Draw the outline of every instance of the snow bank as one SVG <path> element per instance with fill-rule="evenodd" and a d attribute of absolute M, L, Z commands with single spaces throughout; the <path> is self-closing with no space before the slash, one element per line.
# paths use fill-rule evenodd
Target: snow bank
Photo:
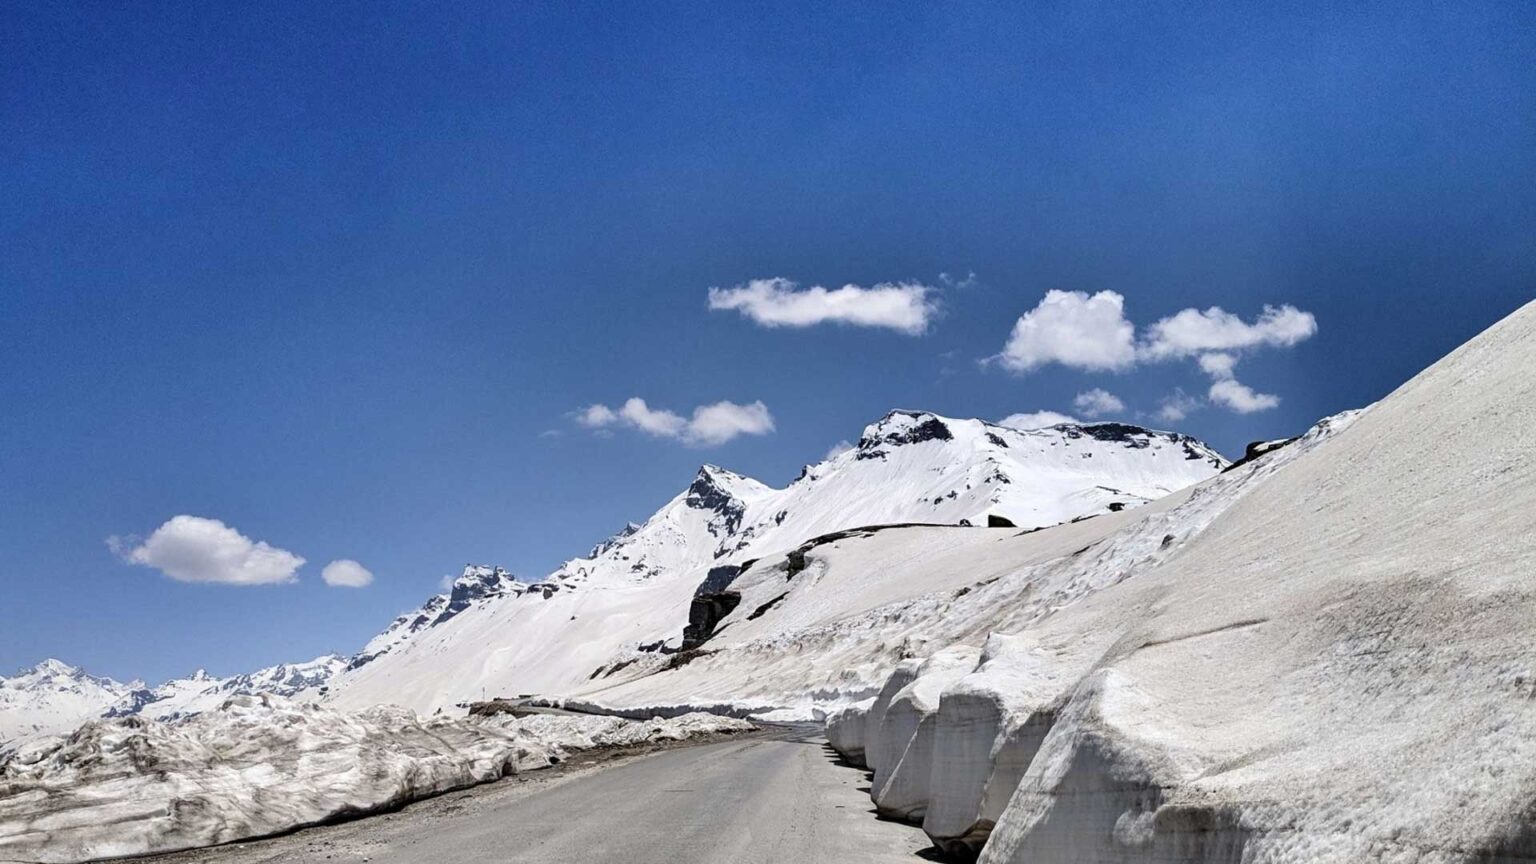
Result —
<path fill-rule="evenodd" d="M 875 702 L 874 697 L 844 707 L 833 712 L 825 721 L 826 736 L 830 745 L 851 764 L 858 766 L 865 766 L 865 758 L 867 716 Z"/>
<path fill-rule="evenodd" d="M 962 646 L 939 651 L 923 662 L 913 681 L 896 693 L 885 712 L 878 733 L 882 753 L 899 754 L 886 772 L 877 771 L 872 793 L 878 811 L 884 816 L 909 821 L 921 821 L 928 805 L 930 778 L 933 760 L 934 730 L 940 695 L 943 690 L 975 667 L 978 655 L 977 650 Z"/>
<path fill-rule="evenodd" d="M 1062 696 L 1062 684 L 1052 677 L 1053 665 L 1046 659 L 1033 653 L 1038 647 L 1026 636 L 991 635 L 976 669 L 943 692 L 934 725 L 933 763 L 930 781 L 930 804 L 923 821 L 924 830 L 938 847 L 954 858 L 975 858 L 1054 721 L 1052 706 Z"/>
<path fill-rule="evenodd" d="M 685 738 L 696 735 L 752 729 L 745 721 L 702 714 L 640 722 L 608 717 L 548 716 L 422 720 L 409 710 L 386 706 L 349 714 L 268 695 L 233 697 L 220 708 L 176 724 L 131 717 L 90 722 L 69 737 L 38 740 L 23 746 L 0 762 L 0 860 L 66 862 L 194 848 L 267 835 L 343 817 L 391 808 L 418 798 L 549 765 L 569 751 Z"/>
<path fill-rule="evenodd" d="M 1536 304 L 1511 316 L 1366 411 L 1324 422 L 1303 438 L 1207 483 L 1180 503 L 1109 534 L 1051 572 L 1032 572 L 1033 589 L 997 626 L 975 671 L 947 686 L 939 698 L 924 828 L 945 852 L 991 864 L 1050 862 L 1271 862 L 1275 864 L 1507 862 L 1536 859 L 1536 582 L 1536 346 Z M 892 674 L 881 729 L 901 732 L 896 705 L 916 678 L 909 662 Z M 866 751 L 888 761 L 891 742 L 870 739 Z"/>

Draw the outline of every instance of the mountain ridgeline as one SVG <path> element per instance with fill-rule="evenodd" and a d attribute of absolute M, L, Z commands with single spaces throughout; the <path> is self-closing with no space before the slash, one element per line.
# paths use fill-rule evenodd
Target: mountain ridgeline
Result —
<path fill-rule="evenodd" d="M 899 409 L 867 426 L 849 451 L 807 467 L 781 490 L 715 465 L 702 466 L 686 488 L 643 523 L 634 523 L 537 582 L 520 581 L 501 567 L 469 565 L 448 589 L 394 620 L 352 657 L 328 656 L 225 679 L 199 673 L 155 686 L 98 679 L 58 662 L 0 682 L 0 705 L 11 706 L 0 740 L 63 732 L 90 717 L 136 715 L 172 720 L 205 711 L 238 693 L 273 692 L 300 699 L 337 701 L 347 708 L 390 702 L 429 712 L 487 695 L 567 693 L 589 681 L 595 672 L 630 666 L 639 675 L 656 656 L 696 646 L 728 610 L 720 593 L 752 559 L 790 552 L 813 537 L 865 526 L 911 523 L 1035 528 L 1137 506 L 1216 474 L 1229 463 L 1211 448 L 1188 436 L 1119 423 L 1071 424 L 1028 430 Z"/>
<path fill-rule="evenodd" d="M 788 486 L 778 489 L 715 465 L 704 465 L 684 490 L 648 519 L 623 531 L 533 585 L 498 586 L 446 618 L 450 595 L 438 595 L 414 613 L 400 617 L 331 682 L 328 699 L 353 708 L 390 700 L 426 712 L 493 695 L 566 695 L 589 685 L 595 676 L 643 675 L 666 662 L 662 657 L 695 646 L 727 608 L 708 608 L 746 562 L 792 552 L 812 538 L 856 528 L 891 524 L 1007 525 L 1026 530 L 1136 507 L 1217 474 L 1229 463 L 1218 452 L 1188 436 L 1117 423 L 1070 425 L 1023 430 L 918 411 L 897 410 L 865 428 L 854 448 L 806 468 Z"/>

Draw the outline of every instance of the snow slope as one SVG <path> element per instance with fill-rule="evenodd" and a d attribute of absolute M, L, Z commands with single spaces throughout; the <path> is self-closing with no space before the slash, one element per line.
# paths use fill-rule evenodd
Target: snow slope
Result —
<path fill-rule="evenodd" d="M 845 703 L 875 697 L 899 662 L 959 643 L 980 649 L 993 631 L 1012 629 L 1052 614 L 1167 557 L 1197 536 L 1214 518 L 1292 459 L 1349 425 L 1352 416 L 1329 419 L 1294 445 L 1145 506 L 1036 530 L 914 526 L 848 532 L 811 541 L 789 555 L 764 557 L 743 571 L 726 590 L 740 598 L 688 664 L 668 669 L 663 661 L 649 664 L 645 677 L 599 676 L 575 694 L 584 702 L 605 707 L 752 706 L 771 719 L 819 719 Z"/>
<path fill-rule="evenodd" d="M 928 725 L 891 727 L 870 708 L 852 707 L 837 716 L 835 740 L 853 743 L 906 797 L 900 803 L 951 854 L 979 854 L 982 862 L 1406 862 L 1515 861 L 1536 858 L 1536 487 L 1536 308 L 1535 303 L 1513 314 L 1356 417 L 1334 423 L 1204 485 L 1170 516 L 1234 480 L 1245 485 L 1191 537 L 1147 558 L 1103 557 L 1146 531 L 1130 525 L 1083 551 L 1110 566 L 1082 572 L 1092 587 L 1069 602 L 1016 610 L 998 622 L 974 673 L 940 681 L 940 700 L 908 699 Z M 893 674 L 891 703 L 927 686 L 908 661 Z"/>
<path fill-rule="evenodd" d="M 342 816 L 378 811 L 432 794 L 551 764 L 567 751 L 684 738 L 700 734 L 744 731 L 753 727 L 743 721 L 700 715 L 641 722 L 602 717 L 550 716 L 421 720 L 405 709 L 384 706 L 349 714 L 268 695 L 234 697 L 219 707 L 177 724 L 132 717 L 88 723 L 70 737 L 39 740 L 0 760 L 0 861 L 65 862 L 193 848 L 272 834 Z"/>
<path fill-rule="evenodd" d="M 787 552 L 816 536 L 857 526 L 909 522 L 986 524 L 990 515 L 1029 528 L 1135 507 L 1219 472 L 1228 463 L 1208 448 L 1186 436 L 1118 424 L 1070 425 L 1024 431 L 922 412 L 896 411 L 866 428 L 855 449 L 805 469 L 792 484 L 780 490 L 714 466 L 703 466 L 690 486 L 643 524 L 634 526 L 522 591 L 489 598 L 440 621 L 441 597 L 395 622 L 333 683 L 328 699 L 349 709 L 393 701 L 427 713 L 491 695 L 572 695 L 600 675 L 630 677 L 655 669 L 679 646 L 695 593 L 706 579 L 725 583 L 747 562 Z"/>
<path fill-rule="evenodd" d="M 0 677 L 0 744 L 32 736 L 59 734 L 73 729 L 86 719 L 96 716 L 134 690 L 142 688 L 142 682 L 121 683 L 108 678 L 92 676 L 78 668 L 54 659 L 49 659 L 10 678 Z"/>

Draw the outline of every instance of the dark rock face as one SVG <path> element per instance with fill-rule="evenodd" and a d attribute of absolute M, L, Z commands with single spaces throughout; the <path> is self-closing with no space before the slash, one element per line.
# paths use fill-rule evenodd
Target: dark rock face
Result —
<path fill-rule="evenodd" d="M 157 700 L 156 694 L 151 690 L 144 687 L 130 692 L 124 699 L 102 714 L 103 718 L 112 718 L 125 717 L 138 714 L 143 708 Z"/>
<path fill-rule="evenodd" d="M 943 422 L 934 416 L 911 412 L 894 411 L 870 433 L 862 436 L 857 446 L 858 452 L 857 459 L 886 458 L 882 446 L 901 446 L 935 440 L 945 441 L 953 439 L 953 434 Z M 898 415 L 920 420 L 916 424 L 900 428 L 888 428 L 887 422 Z"/>
<path fill-rule="evenodd" d="M 696 589 L 695 593 L 696 597 L 719 593 L 727 588 L 737 577 L 746 565 L 722 565 L 711 568 L 704 579 Z"/>
<path fill-rule="evenodd" d="M 712 535 L 731 534 L 738 530 L 745 513 L 745 505 L 720 484 L 720 480 L 723 470 L 706 465 L 702 467 L 687 490 L 685 502 L 688 507 L 715 513 L 717 517 L 711 520 L 709 527 Z"/>
<path fill-rule="evenodd" d="M 689 609 L 689 621 L 684 630 L 681 651 L 688 651 L 698 647 L 714 635 L 715 627 L 740 604 L 741 598 L 739 594 L 727 590 L 745 567 L 734 565 L 723 565 L 711 568 L 706 577 L 696 590 Z"/>
<path fill-rule="evenodd" d="M 1005 517 L 995 514 L 988 514 L 987 519 L 987 527 L 992 528 L 1006 528 L 1017 527 L 1015 523 Z"/>
<path fill-rule="evenodd" d="M 1197 440 L 1189 436 L 1178 433 L 1150 430 L 1143 427 L 1122 423 L 1108 422 L 1095 424 L 1075 425 L 1069 424 L 1059 427 L 1068 438 L 1075 439 L 1087 436 L 1099 441 L 1120 443 L 1131 449 L 1147 449 L 1155 438 L 1182 445 L 1186 461 L 1205 460 L 1220 468 L 1223 462 L 1202 448 Z"/>
<path fill-rule="evenodd" d="M 1244 456 L 1230 464 L 1224 471 L 1229 471 L 1252 462 L 1262 456 L 1289 445 L 1297 440 L 1299 436 L 1276 441 L 1259 441 L 1248 444 Z"/>
<path fill-rule="evenodd" d="M 762 604 L 747 616 L 747 620 L 755 620 L 761 617 L 788 597 L 788 591 L 777 596 Z"/>
<path fill-rule="evenodd" d="M 681 651 L 690 651 L 707 642 L 714 634 L 716 626 L 740 604 L 741 596 L 734 592 L 724 592 L 695 597 L 690 604 L 688 624 L 685 628 L 681 647 Z"/>
<path fill-rule="evenodd" d="M 514 579 L 511 573 L 502 568 L 467 567 L 464 573 L 453 584 L 445 606 L 432 622 L 430 626 L 436 626 L 459 614 L 477 601 L 488 598 L 502 596 L 512 592 Z"/>
<path fill-rule="evenodd" d="M 1155 433 L 1142 427 L 1120 423 L 1101 423 L 1075 427 L 1082 433 L 1099 441 L 1124 443 L 1128 446 L 1139 449 L 1150 446 L 1150 440 Z"/>

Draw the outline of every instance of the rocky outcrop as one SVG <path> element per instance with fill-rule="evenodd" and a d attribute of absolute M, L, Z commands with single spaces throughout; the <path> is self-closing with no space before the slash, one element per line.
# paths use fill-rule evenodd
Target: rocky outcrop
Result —
<path fill-rule="evenodd" d="M 689 651 L 703 644 L 714 634 L 716 626 L 741 603 L 741 594 L 728 590 L 731 584 L 743 568 L 735 565 L 723 565 L 711 569 L 707 577 L 700 585 L 691 601 L 688 613 L 688 623 L 684 630 L 680 651 Z"/>

